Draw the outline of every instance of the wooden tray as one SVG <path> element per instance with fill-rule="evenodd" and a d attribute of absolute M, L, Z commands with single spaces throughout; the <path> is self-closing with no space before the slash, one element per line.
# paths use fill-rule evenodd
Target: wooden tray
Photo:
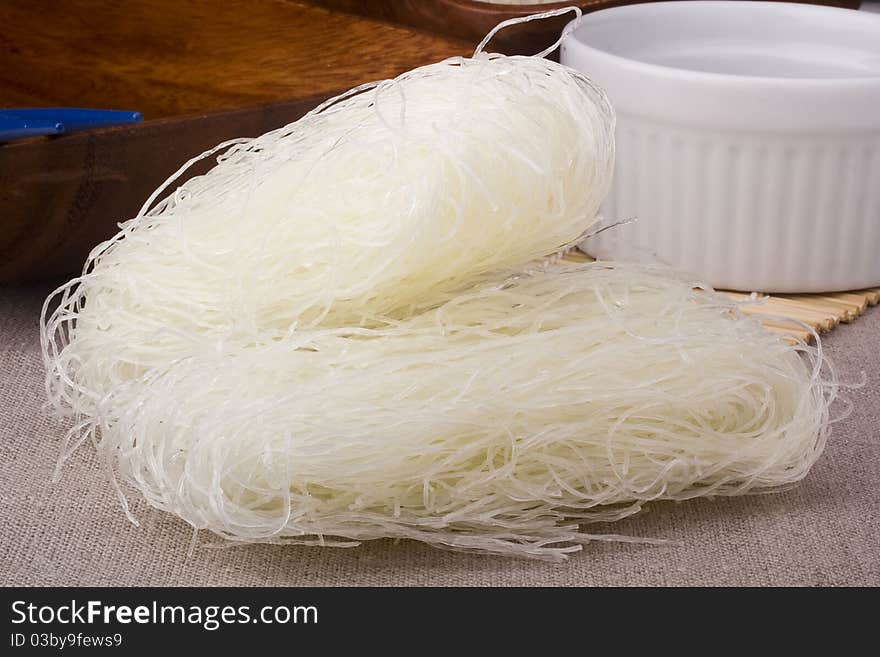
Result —
<path fill-rule="evenodd" d="M 117 223 L 132 217 L 153 189 L 188 159 L 225 139 L 257 135 L 296 119 L 324 98 L 362 82 L 394 76 L 410 68 L 472 51 L 474 43 L 284 0 L 129 0 L 122 2 L 103 0 L 3 0 L 0 4 L 0 106 L 82 106 L 141 110 L 146 120 L 142 125 L 0 144 L 0 284 L 68 275 L 79 270 L 90 248 L 115 233 Z"/>

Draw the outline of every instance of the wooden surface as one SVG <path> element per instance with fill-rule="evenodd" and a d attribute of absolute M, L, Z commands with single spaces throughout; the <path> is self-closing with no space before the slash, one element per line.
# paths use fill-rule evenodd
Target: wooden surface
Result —
<path fill-rule="evenodd" d="M 390 77 L 417 66 L 472 51 L 474 44 L 284 0 L 149 0 L 111 2 L 104 0 L 0 0 L 0 106 L 83 106 L 124 108 L 142 111 L 147 121 L 137 126 L 0 144 L 0 284 L 60 276 L 78 272 L 92 246 L 116 233 L 117 223 L 132 217 L 151 192 L 187 159 L 226 139 L 260 134 L 293 121 L 323 98 L 366 81 Z"/>
<path fill-rule="evenodd" d="M 377 18 L 388 22 L 411 26 L 426 31 L 464 39 L 476 46 L 491 29 L 503 20 L 567 6 L 578 5 L 584 10 L 595 10 L 628 3 L 633 0 L 578 0 L 574 2 L 562 2 L 539 6 L 490 4 L 466 0 L 309 0 L 313 4 L 366 17 Z M 574 12 L 561 16 L 509 27 L 499 33 L 491 42 L 490 51 L 508 54 L 535 54 L 554 43 L 558 38 L 564 26 L 575 17 Z"/>
<path fill-rule="evenodd" d="M 0 106 L 64 106 L 115 107 L 142 111 L 146 119 L 237 108 L 281 100 L 325 94 L 370 80 L 392 77 L 415 66 L 470 52 L 476 43 L 435 35 L 286 0 L 88 0 L 0 0 Z"/>
<path fill-rule="evenodd" d="M 461 38 L 477 43 L 496 25 L 503 20 L 575 5 L 579 6 L 584 13 L 637 2 L 649 2 L 655 0 L 573 0 L 542 4 L 520 5 L 492 4 L 475 0 L 307 0 L 315 5 L 410 26 L 435 33 Z M 490 51 L 512 54 L 535 54 L 555 42 L 565 24 L 574 18 L 574 13 L 564 16 L 512 26 L 502 31 L 493 39 Z M 787 0 L 854 8 L 859 6 L 861 0 Z"/>

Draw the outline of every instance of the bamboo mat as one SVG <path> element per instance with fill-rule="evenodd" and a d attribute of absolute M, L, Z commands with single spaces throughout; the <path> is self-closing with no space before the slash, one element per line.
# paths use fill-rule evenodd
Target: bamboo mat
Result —
<path fill-rule="evenodd" d="M 809 342 L 813 335 L 798 322 L 806 323 L 819 333 L 828 332 L 840 323 L 849 323 L 864 313 L 868 306 L 876 305 L 880 300 L 880 287 L 848 292 L 817 294 L 794 294 L 754 295 L 755 303 L 750 303 L 739 306 L 744 314 L 772 315 L 781 319 L 763 320 L 764 326 L 772 331 L 802 339 Z M 720 291 L 737 301 L 749 300 L 753 295 L 730 291 Z M 781 318 L 789 318 L 794 321 L 788 322 Z"/>
<path fill-rule="evenodd" d="M 718 290 L 735 301 L 749 301 L 753 299 L 755 303 L 746 303 L 740 306 L 741 311 L 748 315 L 765 315 L 775 317 L 763 321 L 764 326 L 774 332 L 808 342 L 812 340 L 812 333 L 803 326 L 801 322 L 813 328 L 818 334 L 830 331 L 840 323 L 849 323 L 863 314 L 868 307 L 880 304 L 880 287 L 846 292 L 815 294 L 775 294 L 769 295 Z M 564 260 L 572 262 L 586 262 L 593 261 L 591 257 L 575 249 L 564 256 Z"/>

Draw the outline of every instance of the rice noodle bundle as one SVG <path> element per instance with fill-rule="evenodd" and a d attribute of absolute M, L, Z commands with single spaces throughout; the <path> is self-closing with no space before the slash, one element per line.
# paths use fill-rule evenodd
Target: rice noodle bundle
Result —
<path fill-rule="evenodd" d="M 582 75 L 553 62 L 533 57 L 483 56 L 475 59 L 456 58 L 409 72 L 394 80 L 364 87 L 358 94 L 329 102 L 295 123 L 257 138 L 231 145 L 211 172 L 188 181 L 153 210 L 127 224 L 114 241 L 99 248 L 91 260 L 100 260 L 101 275 L 84 280 L 80 294 L 90 293 L 105 323 L 127 322 L 133 312 L 150 335 L 167 323 L 180 330 L 260 341 L 282 337 L 293 327 L 368 323 L 374 315 L 406 316 L 435 304 L 481 273 L 514 268 L 576 242 L 593 220 L 610 182 L 613 154 L 613 114 L 605 96 Z M 87 318 L 80 318 L 80 332 L 86 331 Z"/>
<path fill-rule="evenodd" d="M 406 537 L 457 549 L 560 559 L 588 539 L 578 522 L 623 518 L 649 500 L 737 494 L 782 488 L 804 476 L 824 445 L 834 384 L 822 382 L 820 352 L 784 344 L 722 298 L 670 273 L 637 266 L 596 264 L 560 269 L 529 269 L 528 262 L 575 242 L 591 224 L 608 184 L 613 153 L 613 118 L 605 97 L 581 75 L 543 58 L 483 56 L 441 62 L 329 102 L 293 125 L 232 145 L 208 174 L 190 180 L 150 211 L 163 186 L 117 236 L 94 250 L 83 273 L 47 299 L 42 324 L 48 395 L 58 411 L 76 417 L 63 456 L 91 439 L 115 478 L 141 492 L 150 504 L 231 540 L 349 545 L 381 537 Z"/>

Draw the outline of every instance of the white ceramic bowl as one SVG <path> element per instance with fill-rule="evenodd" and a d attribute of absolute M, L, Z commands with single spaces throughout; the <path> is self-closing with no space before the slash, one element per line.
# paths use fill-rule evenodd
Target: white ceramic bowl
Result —
<path fill-rule="evenodd" d="M 716 287 L 773 292 L 813 292 L 862 288 L 880 284 L 880 15 L 828 7 L 770 2 L 715 2 L 687 1 L 631 5 L 590 13 L 566 27 L 560 61 L 584 72 L 606 90 L 618 114 L 616 175 L 602 212 L 607 220 L 637 218 L 633 223 L 608 230 L 586 241 L 582 248 L 597 257 L 662 262 L 695 273 Z"/>

